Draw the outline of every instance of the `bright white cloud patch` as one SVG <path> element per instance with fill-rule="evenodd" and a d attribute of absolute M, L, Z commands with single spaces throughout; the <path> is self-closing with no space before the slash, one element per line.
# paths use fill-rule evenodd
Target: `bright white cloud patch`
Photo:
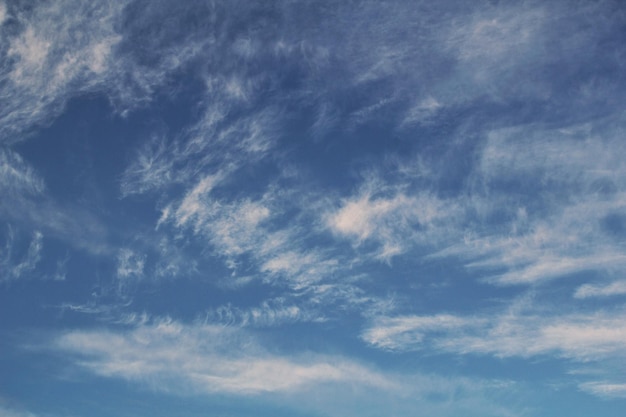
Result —
<path fill-rule="evenodd" d="M 398 190 L 393 196 L 389 197 L 374 195 L 367 191 L 354 198 L 344 201 L 339 209 L 328 216 L 327 224 L 332 231 L 339 235 L 352 239 L 357 247 L 369 241 L 375 242 L 380 246 L 376 251 L 376 256 L 382 259 L 389 259 L 405 252 L 416 244 L 432 244 L 431 238 L 436 239 L 440 237 L 446 224 L 450 222 L 456 208 L 455 201 L 444 201 L 426 193 L 421 193 L 413 195 Z"/>

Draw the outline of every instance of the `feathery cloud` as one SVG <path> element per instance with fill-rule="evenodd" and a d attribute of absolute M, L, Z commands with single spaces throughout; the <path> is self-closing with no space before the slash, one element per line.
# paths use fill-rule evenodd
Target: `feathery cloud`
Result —
<path fill-rule="evenodd" d="M 615 281 L 608 284 L 601 285 L 601 284 L 593 285 L 595 284 L 585 284 L 577 288 L 574 294 L 574 297 L 577 298 L 606 297 L 626 294 L 626 282 L 622 281 Z"/>
<path fill-rule="evenodd" d="M 170 320 L 161 320 L 151 324 L 139 325 L 127 331 L 72 331 L 58 337 L 55 342 L 55 348 L 81 359 L 76 361 L 79 365 L 99 375 L 120 378 L 143 383 L 163 391 L 175 392 L 188 390 L 207 393 L 231 393 L 246 395 L 268 392 L 298 391 L 310 385 L 337 382 L 344 382 L 390 388 L 394 386 L 385 377 L 362 366 L 340 357 L 327 357 L 319 355 L 308 355 L 296 357 L 282 357 L 264 351 L 251 336 L 234 329 L 220 326 L 200 325 L 186 325 Z"/>
<path fill-rule="evenodd" d="M 18 250 L 15 238 L 15 233 L 13 229 L 9 227 L 4 250 L 0 250 L 0 265 L 2 265 L 3 272 L 0 276 L 0 282 L 5 281 L 9 281 L 32 276 L 41 258 L 41 253 L 43 249 L 43 234 L 38 231 L 34 232 L 31 240 L 25 252 L 21 257 L 14 254 Z"/>
<path fill-rule="evenodd" d="M 588 361 L 611 357 L 622 357 L 626 355 L 626 326 L 623 325 L 624 313 L 620 311 L 600 311 L 592 313 L 546 316 L 511 311 L 495 316 L 479 316 L 467 317 L 447 315 L 429 316 L 403 316 L 376 319 L 373 325 L 362 333 L 362 337 L 367 343 L 384 349 L 397 350 L 412 350 L 431 349 L 437 351 L 461 354 L 474 354 L 493 355 L 499 357 L 528 357 L 542 355 L 555 355 L 580 361 Z"/>

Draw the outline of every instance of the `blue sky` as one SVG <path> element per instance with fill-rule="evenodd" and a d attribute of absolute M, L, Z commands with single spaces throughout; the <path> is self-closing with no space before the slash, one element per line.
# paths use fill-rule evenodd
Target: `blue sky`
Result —
<path fill-rule="evenodd" d="M 0 0 L 0 415 L 10 417 L 155 416 L 552 416 L 556 415 L 618 417 L 626 407 L 626 41 L 626 9 L 620 1 L 526 1 L 522 2 L 392 1 L 39 1 Z"/>

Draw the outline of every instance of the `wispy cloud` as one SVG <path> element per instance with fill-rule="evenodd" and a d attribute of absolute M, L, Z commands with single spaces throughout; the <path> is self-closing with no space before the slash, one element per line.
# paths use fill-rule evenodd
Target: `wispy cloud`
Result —
<path fill-rule="evenodd" d="M 118 251 L 117 260 L 116 279 L 117 277 L 117 289 L 118 293 L 123 294 L 127 292 L 129 287 L 133 287 L 143 276 L 146 259 L 145 255 L 140 254 L 135 251 L 128 248 L 123 248 Z"/>
<path fill-rule="evenodd" d="M 109 232 L 105 227 L 102 221 L 88 209 L 72 203 L 59 202 L 47 195 L 40 195 L 35 198 L 22 194 L 9 201 L 5 200 L 0 201 L 0 213 L 9 221 L 25 225 L 29 228 L 37 228 L 50 237 L 54 237 L 66 242 L 75 248 L 95 254 L 109 254 L 113 253 L 107 242 L 107 236 Z"/>
<path fill-rule="evenodd" d="M 41 175 L 19 154 L 9 148 L 0 147 L 0 192 L 7 197 L 0 200 L 0 214 L 5 220 L 40 230 L 48 236 L 58 237 L 70 243 L 74 246 L 96 253 L 106 252 L 105 236 L 106 232 L 100 220 L 86 209 L 75 204 L 60 202 L 52 198 Z"/>
<path fill-rule="evenodd" d="M 182 44 L 167 45 L 168 37 L 175 37 L 180 29 L 162 25 L 149 30 L 154 48 L 148 48 L 158 56 L 148 60 L 144 50 L 135 46 L 146 42 L 141 29 L 143 25 L 149 24 L 149 19 L 140 19 L 132 15 L 138 6 L 132 1 L 103 2 L 96 5 L 80 0 L 64 0 L 27 8 L 15 3 L 3 9 L 5 18 L 10 15 L 14 22 L 14 31 L 3 31 L 0 50 L 3 58 L 0 67 L 0 92 L 4 105 L 0 112 L 0 137 L 5 144 L 24 140 L 24 134 L 50 122 L 62 112 L 68 100 L 88 92 L 98 92 L 108 97 L 117 112 L 123 114 L 150 101 L 153 94 L 173 72 L 188 64 L 209 41 L 184 37 Z M 134 21 L 131 26 L 126 23 L 130 20 Z M 77 13 L 66 13 L 72 9 Z"/>
<path fill-rule="evenodd" d="M 240 328 L 200 324 L 185 324 L 168 319 L 150 319 L 142 315 L 131 319 L 125 327 L 115 330 L 73 330 L 60 335 L 53 340 L 52 349 L 62 352 L 79 367 L 90 373 L 104 377 L 122 379 L 160 391 L 177 395 L 231 395 L 249 397 L 261 395 L 266 399 L 288 407 L 296 404 L 297 410 L 310 409 L 332 416 L 349 415 L 375 416 L 391 408 L 407 413 L 417 410 L 444 416 L 457 415 L 463 409 L 469 410 L 468 415 L 495 416 L 520 416 L 510 407 L 501 405 L 498 397 L 503 393 L 519 389 L 510 382 L 407 373 L 386 373 L 343 356 L 304 352 L 282 353 L 275 347 L 270 350 L 251 333 Z M 345 398 L 350 398 L 360 404 L 357 408 L 346 406 Z"/>
<path fill-rule="evenodd" d="M 167 138 L 158 135 L 151 138 L 137 151 L 137 156 L 124 173 L 121 179 L 120 187 L 123 197 L 153 191 L 164 191 L 176 184 L 187 184 L 200 176 L 214 176 L 223 178 L 245 165 L 255 164 L 264 158 L 275 143 L 281 119 L 280 115 L 273 109 L 263 109 L 234 119 L 225 117 L 231 110 L 232 103 L 218 94 L 204 110 L 204 114 L 194 125 L 175 137 Z M 213 92 L 208 88 L 207 96 L 213 96 Z"/>
<path fill-rule="evenodd" d="M 10 226 L 4 251 L 2 255 L 8 276 L 15 278 L 32 274 L 43 255 L 43 236 L 60 239 L 76 248 L 98 254 L 107 252 L 106 231 L 101 221 L 88 210 L 72 203 L 59 202 L 52 197 L 41 175 L 19 154 L 9 148 L 0 147 L 0 191 L 6 198 L 0 199 L 0 217 L 15 228 Z M 64 280 L 67 256 L 63 259 L 58 259 L 56 271 L 49 273 L 42 273 L 41 277 L 46 277 L 56 280 Z M 20 261 L 18 241 L 24 237 L 20 234 L 25 230 L 33 236 L 29 247 Z"/>
<path fill-rule="evenodd" d="M 303 208 L 302 197 L 291 190 L 270 185 L 256 199 L 231 197 L 224 195 L 220 187 L 232 178 L 221 174 L 204 176 L 190 187 L 185 195 L 169 204 L 163 211 L 158 223 L 159 229 L 189 231 L 197 238 L 210 244 L 211 251 L 224 259 L 226 265 L 233 273 L 231 281 L 238 281 L 239 271 L 244 269 L 246 281 L 251 277 L 275 284 L 286 285 L 297 290 L 327 278 L 339 267 L 338 260 L 332 256 L 332 252 L 306 243 L 314 232 L 303 226 L 302 221 L 311 221 Z M 288 211 L 297 214 L 289 224 L 283 224 L 282 217 Z"/>
<path fill-rule="evenodd" d="M 578 314 L 543 316 L 530 313 L 522 313 L 512 310 L 496 316 L 472 316 L 468 317 L 449 315 L 423 316 L 402 316 L 377 319 L 372 326 L 364 331 L 362 337 L 368 343 L 384 349 L 397 350 L 429 349 L 435 352 L 450 352 L 460 354 L 474 354 L 493 355 L 499 357 L 529 357 L 543 355 L 555 355 L 580 361 L 588 361 L 611 357 L 623 357 L 626 353 L 624 311 L 600 311 L 587 314 L 582 313 Z"/>
<path fill-rule="evenodd" d="M 300 306 L 283 298 L 263 301 L 258 307 L 244 308 L 237 307 L 230 304 L 226 305 L 207 311 L 204 316 L 204 322 L 208 324 L 216 324 L 240 326 L 245 327 L 249 326 L 260 327 L 278 326 L 291 323 L 302 322 L 312 322 L 325 320 L 318 313 L 312 310 L 307 310 L 306 306 Z"/>
<path fill-rule="evenodd" d="M 0 4 L 0 25 L 2 25 L 7 18 L 8 16 L 7 7 L 5 3 L 3 2 L 1 3 Z"/>
<path fill-rule="evenodd" d="M 607 361 L 621 364 L 626 354 L 624 310 L 605 310 L 575 313 L 560 313 L 539 307 L 543 312 L 538 314 L 535 307 L 522 299 L 513 304 L 509 309 L 498 313 L 463 315 L 441 314 L 420 316 L 416 315 L 378 316 L 361 334 L 363 341 L 377 348 L 392 351 L 421 351 L 427 354 L 484 355 L 500 358 L 565 358 L 572 362 L 584 363 L 588 368 L 583 374 L 587 381 L 578 383 L 582 390 L 601 397 L 624 397 L 624 379 L 606 366 Z M 597 381 L 603 377 L 607 381 Z"/>
<path fill-rule="evenodd" d="M 510 86 L 530 66 L 539 70 L 554 63 L 548 53 L 537 53 L 537 45 L 550 49 L 545 38 L 552 36 L 550 24 L 561 24 L 550 7 L 533 4 L 517 6 L 468 7 L 468 13 L 450 19 L 445 5 L 428 7 L 443 24 L 421 21 L 420 14 L 400 5 L 381 11 L 369 3 L 350 11 L 354 25 L 331 26 L 342 35 L 331 38 L 307 31 L 308 25 L 298 28 L 299 37 L 306 40 L 297 45 L 271 31 L 261 39 L 234 36 L 231 40 L 218 39 L 209 47 L 222 52 L 223 61 L 200 69 L 206 98 L 194 126 L 172 137 L 156 136 L 141 148 L 121 179 L 121 192 L 124 197 L 147 192 L 170 193 L 174 186 L 185 189 L 185 195 L 167 199 L 159 227 L 169 222 L 203 236 L 233 266 L 237 257 L 254 253 L 256 268 L 269 275 L 297 275 L 310 282 L 301 271 L 314 271 L 317 264 L 324 273 L 332 272 L 336 258 L 323 251 L 288 250 L 276 243 L 285 236 L 297 241 L 303 235 L 293 230 L 276 233 L 276 220 L 283 207 L 255 198 L 228 198 L 212 189 L 236 185 L 244 168 L 249 169 L 259 162 L 274 164 L 280 157 L 276 148 L 291 108 L 315 107 L 317 116 L 312 123 L 322 130 L 362 118 L 370 123 L 382 109 L 393 107 L 402 128 L 411 129 L 442 112 L 482 99 L 504 107 L 509 100 L 530 96 L 539 102 L 546 99 L 548 87 L 531 91 L 525 85 L 512 92 Z M 580 127 L 550 129 L 538 124 L 520 124 L 514 129 L 485 128 L 478 118 L 467 117 L 467 124 L 477 129 L 470 139 L 463 137 L 465 129 L 442 140 L 450 155 L 419 155 L 431 162 L 434 175 L 426 179 L 381 177 L 379 185 L 366 184 L 352 195 L 338 196 L 333 210 L 326 210 L 323 222 L 338 238 L 349 241 L 357 251 L 384 261 L 412 251 L 464 258 L 468 267 L 498 284 L 533 283 L 582 271 L 621 268 L 626 260 L 598 228 L 582 227 L 584 212 L 596 210 L 607 214 L 620 209 L 620 192 L 602 206 L 594 195 L 573 193 L 576 187 L 593 185 L 577 182 L 577 173 L 583 171 L 609 187 L 615 177 L 601 179 L 599 159 L 617 169 L 621 161 L 611 157 L 616 138 L 585 139 Z M 268 96 L 260 86 L 281 85 L 282 75 L 256 63 L 280 59 L 302 79 L 302 88 L 290 86 L 287 93 Z M 466 179 L 454 184 L 458 189 L 449 193 L 435 193 L 449 166 L 453 172 L 459 157 L 467 167 Z M 333 70 L 341 85 L 331 83 L 316 91 L 316 77 L 330 70 L 331 60 L 343 70 Z M 254 205 L 262 220 L 238 222 L 240 210 L 251 210 Z M 541 190 L 537 199 L 515 182 L 523 177 Z M 359 105 L 342 105 L 340 97 L 358 92 Z M 585 32 L 579 41 L 593 45 L 598 36 Z M 473 151 L 460 156 L 453 149 L 463 144 Z M 414 39 L 406 37 L 398 22 L 406 22 Z M 303 55 L 312 62 L 308 69 L 298 67 Z M 202 179 L 215 178 L 210 187 L 202 191 Z M 585 13 L 571 15 L 572 21 L 586 21 Z M 435 83 L 422 82 L 441 72 Z M 241 71 L 230 71 L 234 62 L 240 64 Z M 333 17 L 348 11 L 340 6 Z M 253 103 L 266 110 L 255 112 Z M 591 152 L 599 158 L 582 158 Z M 596 245 L 584 245 L 592 237 Z M 290 34 L 290 25 L 282 29 Z"/>
<path fill-rule="evenodd" d="M 590 382 L 581 384 L 580 388 L 585 391 L 598 396 L 608 398 L 626 398 L 626 383 L 613 383 L 606 381 L 601 382 Z"/>
<path fill-rule="evenodd" d="M 126 331 L 73 331 L 60 336 L 55 342 L 55 348 L 72 355 L 78 355 L 77 364 L 99 375 L 126 379 L 147 384 L 159 390 L 174 392 L 190 390 L 201 393 L 232 393 L 247 395 L 268 392 L 290 392 L 304 389 L 308 386 L 325 383 L 342 382 L 390 388 L 394 386 L 385 377 L 347 359 L 314 355 L 291 357 L 278 356 L 264 351 L 251 336 L 229 327 L 204 325 L 186 325 L 169 320 L 163 320 L 145 325 L 140 325 Z"/>
<path fill-rule="evenodd" d="M 43 235 L 39 232 L 35 232 L 23 260 L 13 267 L 13 274 L 15 278 L 20 278 L 23 274 L 33 272 L 41 258 L 41 253 L 43 246 Z"/>
<path fill-rule="evenodd" d="M 14 254 L 19 251 L 15 237 L 15 233 L 13 229 L 9 227 L 4 250 L 0 251 L 0 264 L 3 270 L 0 276 L 0 281 L 9 281 L 17 279 L 31 277 L 41 259 L 41 254 L 43 247 L 43 234 L 38 231 L 34 232 L 29 245 L 21 256 Z"/>
<path fill-rule="evenodd" d="M 577 125 L 556 129 L 528 125 L 520 128 L 491 131 L 480 153 L 477 165 L 466 188 L 468 193 L 456 200 L 466 211 L 465 221 L 473 226 L 457 229 L 457 241 L 436 252 L 433 257 L 457 256 L 466 259 L 468 267 L 484 274 L 486 281 L 501 284 L 531 284 L 586 271 L 607 272 L 621 270 L 626 261 L 619 244 L 623 238 L 622 215 L 625 200 L 623 174 L 626 168 L 616 155 L 623 146 L 617 136 L 624 121 L 611 118 L 602 127 L 592 128 L 588 125 Z"/>
<path fill-rule="evenodd" d="M 18 195 L 22 194 L 33 195 L 39 194 L 45 190 L 45 184 L 43 180 L 30 165 L 26 163 L 20 155 L 8 149 L 0 148 L 0 189 L 6 196 L 10 193 L 14 195 Z"/>
<path fill-rule="evenodd" d="M 125 170 L 120 186 L 122 195 L 141 194 L 170 184 L 176 178 L 171 178 L 174 174 L 174 160 L 168 156 L 172 150 L 168 145 L 165 139 L 161 137 L 153 137 L 144 144 L 142 148 L 138 151 L 135 159 L 131 165 Z"/>
<path fill-rule="evenodd" d="M 327 224 L 333 232 L 351 239 L 358 246 L 370 240 L 377 243 L 379 247 L 376 251 L 376 256 L 386 260 L 406 252 L 412 245 L 429 243 L 429 239 L 443 230 L 437 227 L 449 221 L 455 209 L 453 202 L 442 200 L 426 192 L 420 192 L 414 195 L 404 192 L 399 187 L 391 191 L 393 196 L 386 196 L 384 190 L 366 190 L 355 197 L 344 201 L 339 209 L 328 216 Z"/>
<path fill-rule="evenodd" d="M 470 318 L 443 314 L 434 316 L 411 316 L 385 317 L 377 319 L 374 326 L 369 328 L 363 333 L 362 337 L 366 342 L 379 348 L 393 350 L 404 350 L 414 348 L 419 348 L 426 335 L 431 332 L 448 332 L 461 329 L 467 326 L 477 325 L 476 321 Z"/>
<path fill-rule="evenodd" d="M 622 281 L 615 281 L 608 284 L 596 284 L 598 285 L 590 284 L 586 284 L 578 287 L 574 294 L 575 299 L 576 298 L 607 297 L 611 296 L 622 295 L 626 295 L 626 282 Z"/>
<path fill-rule="evenodd" d="M 28 10 L 21 10 L 17 4 L 10 9 L 19 29 L 13 36 L 3 36 L 3 64 L 0 68 L 0 77 L 3 81 L 0 93 L 5 104 L 0 114 L 2 141 L 17 142 L 23 132 L 47 122 L 60 113 L 67 99 L 77 92 L 90 90 L 102 83 L 109 66 L 112 51 L 120 40 L 120 36 L 115 29 L 116 20 L 125 6 L 125 2 L 103 3 L 97 6 L 78 1 L 64 1 L 59 3 L 42 5 Z M 65 13 L 69 9 L 76 10 L 76 14 Z M 86 35 L 79 37 L 72 35 L 79 32 Z"/>

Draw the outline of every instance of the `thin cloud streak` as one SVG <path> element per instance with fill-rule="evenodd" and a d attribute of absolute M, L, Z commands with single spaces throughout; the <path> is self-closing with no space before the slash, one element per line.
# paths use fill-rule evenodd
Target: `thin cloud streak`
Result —
<path fill-rule="evenodd" d="M 201 393 L 233 393 L 241 395 L 251 395 L 266 392 L 289 392 L 304 389 L 308 386 L 324 383 L 343 382 L 393 389 L 393 384 L 383 376 L 343 358 L 312 355 L 297 357 L 282 357 L 266 353 L 250 335 L 221 326 L 201 325 L 186 325 L 169 320 L 160 320 L 151 324 L 139 325 L 127 331 L 72 331 L 62 335 L 54 343 L 55 348 L 71 355 L 78 355 L 77 364 L 99 375 L 120 378 L 145 383 L 156 389 L 168 392 L 176 392 L 181 389 Z"/>
<path fill-rule="evenodd" d="M 612 375 L 611 368 L 604 365 L 607 360 L 621 363 L 626 356 L 626 329 L 623 310 L 612 310 L 565 314 L 545 311 L 542 315 L 534 314 L 532 307 L 526 301 L 512 306 L 509 310 L 496 314 L 463 316 L 444 314 L 425 316 L 410 315 L 398 316 L 377 316 L 361 334 L 362 340 L 373 347 L 392 352 L 418 351 L 430 355 L 471 355 L 490 356 L 502 359 L 513 358 L 534 358 L 545 359 L 557 357 L 584 364 L 589 368 L 585 373 L 588 381 L 579 383 L 580 389 L 596 396 L 610 398 L 624 398 L 624 382 L 621 376 Z M 611 382 L 597 380 L 603 376 L 612 378 Z"/>
<path fill-rule="evenodd" d="M 595 395 L 609 399 L 612 398 L 626 398 L 626 383 L 613 383 L 605 381 L 601 382 L 592 382 L 581 384 L 580 388 L 584 391 L 588 392 Z"/>
<path fill-rule="evenodd" d="M 283 298 L 279 298 L 262 302 L 258 307 L 244 308 L 236 307 L 230 304 L 224 305 L 208 311 L 204 315 L 204 323 L 230 326 L 253 327 L 270 327 L 279 326 L 291 323 L 306 322 L 319 322 L 325 319 L 318 313 L 313 311 L 309 311 Z"/>
<path fill-rule="evenodd" d="M 615 281 L 608 284 L 600 285 L 586 284 L 581 286 L 577 288 L 573 296 L 580 299 L 598 297 L 608 297 L 613 296 L 626 295 L 626 281 Z"/>
<path fill-rule="evenodd" d="M 623 312 L 599 311 L 587 314 L 556 315 L 545 317 L 528 313 L 507 313 L 492 317 L 475 316 L 469 317 L 443 315 L 437 316 L 403 316 L 378 319 L 362 333 L 363 340 L 372 345 L 383 349 L 396 350 L 420 350 L 425 349 L 462 354 L 473 354 L 492 355 L 498 357 L 527 357 L 546 355 L 555 355 L 584 362 L 611 357 L 622 357 L 626 355 L 626 329 Z"/>

